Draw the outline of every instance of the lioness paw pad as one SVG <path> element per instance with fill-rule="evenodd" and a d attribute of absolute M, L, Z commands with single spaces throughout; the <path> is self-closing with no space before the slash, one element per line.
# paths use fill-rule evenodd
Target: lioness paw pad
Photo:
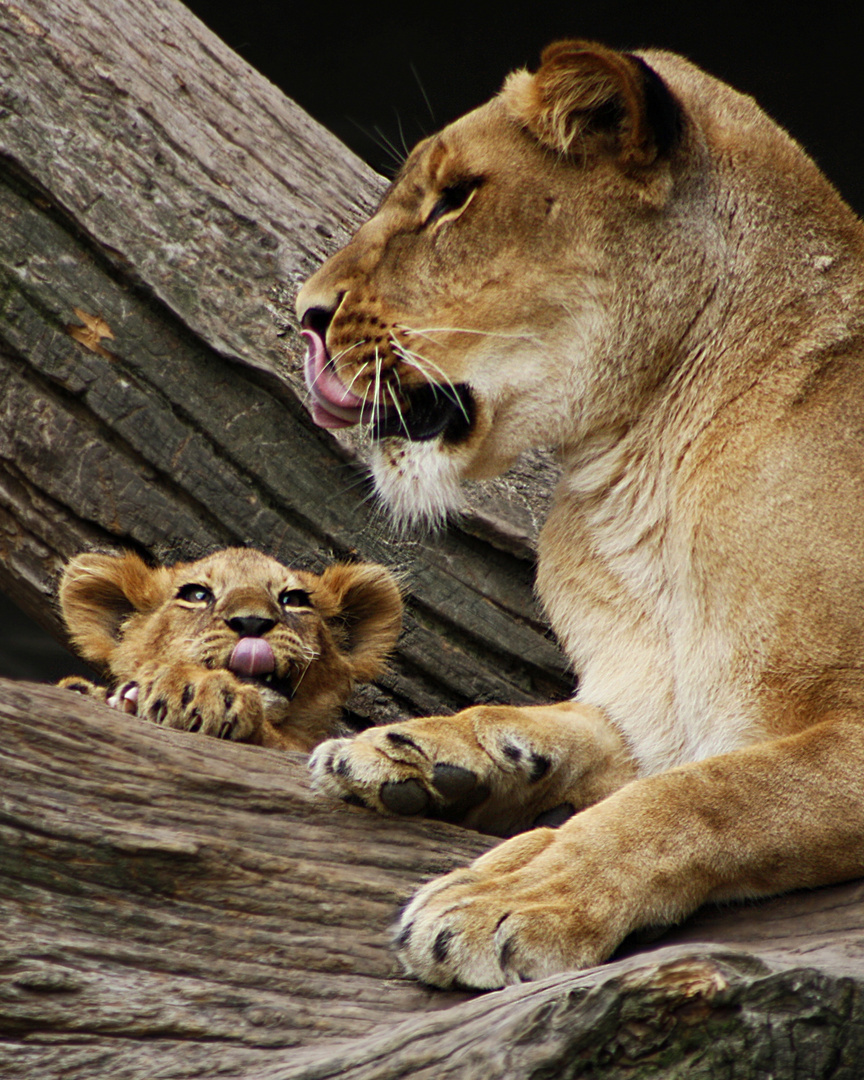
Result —
<path fill-rule="evenodd" d="M 473 809 L 487 800 L 491 790 L 475 770 L 459 764 L 435 761 L 411 735 L 397 729 L 380 728 L 367 731 L 352 739 L 336 739 L 325 742 L 315 750 L 310 760 L 314 786 L 320 791 L 355 805 L 363 805 L 383 813 L 405 816 L 423 815 L 460 822 Z"/>
<path fill-rule="evenodd" d="M 574 813 L 577 803 L 569 779 L 576 771 L 561 768 L 563 746 L 551 747 L 517 729 L 512 710 L 502 707 L 475 707 L 452 716 L 421 718 L 367 730 L 352 739 L 331 740 L 318 747 L 310 762 L 316 787 L 323 793 L 388 814 L 404 816 L 422 815 L 469 826 L 506 837 L 539 825 L 558 826 Z M 548 742 L 549 724 L 536 726 Z M 584 756 L 577 751 L 577 766 L 584 763 Z"/>
<path fill-rule="evenodd" d="M 608 956 L 622 936 L 619 920 L 613 916 L 614 898 L 591 872 L 580 875 L 572 866 L 579 861 L 560 834 L 544 828 L 506 842 L 469 866 L 427 883 L 403 910 L 394 931 L 394 947 L 406 972 L 431 985 L 484 990 L 541 978 L 558 972 L 597 964 Z"/>

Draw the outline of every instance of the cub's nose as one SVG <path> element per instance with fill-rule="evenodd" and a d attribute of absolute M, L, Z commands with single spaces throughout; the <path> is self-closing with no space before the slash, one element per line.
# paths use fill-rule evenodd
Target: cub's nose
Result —
<path fill-rule="evenodd" d="M 242 637 L 261 637 L 276 625 L 275 620 L 251 616 L 244 617 L 232 617 L 226 621 L 228 626 Z"/>

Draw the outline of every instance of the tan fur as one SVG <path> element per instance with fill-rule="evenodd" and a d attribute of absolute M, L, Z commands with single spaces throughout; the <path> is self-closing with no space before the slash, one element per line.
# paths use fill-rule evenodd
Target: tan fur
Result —
<path fill-rule="evenodd" d="M 117 707 L 171 727 L 277 748 L 307 751 L 338 730 L 342 707 L 357 682 L 372 680 L 380 672 L 401 628 L 402 605 L 399 590 L 390 572 L 372 564 L 335 564 L 319 574 L 290 569 L 254 549 L 225 549 L 196 562 L 151 568 L 133 552 L 117 555 L 86 553 L 77 556 L 66 566 L 59 589 L 61 610 L 74 645 L 83 657 L 106 671 L 115 690 L 113 695 L 73 676 L 60 685 L 106 699 Z M 257 677 L 240 677 L 228 669 L 229 657 L 243 633 L 237 620 L 251 618 L 274 624 L 258 635 L 268 642 L 275 657 L 274 686 Z M 201 585 L 208 595 L 204 600 L 183 598 L 181 591 Z M 293 692 L 293 699 L 274 688 L 278 685 Z"/>
<path fill-rule="evenodd" d="M 579 810 L 564 826 L 512 839 L 468 869 L 427 885 L 403 914 L 399 945 L 407 969 L 428 982 L 489 987 L 602 961 L 633 928 L 680 918 L 710 899 L 759 895 L 850 878 L 864 872 L 864 230 L 807 155 L 752 102 L 675 55 L 648 51 L 639 58 L 576 41 L 549 49 L 538 73 L 513 74 L 498 97 L 417 147 L 371 221 L 302 288 L 297 307 L 307 326 L 323 328 L 338 377 L 391 412 L 395 396 L 410 435 L 413 386 L 429 378 L 469 403 L 470 418 L 418 440 L 391 428 L 373 451 L 378 490 L 402 520 L 440 519 L 455 505 L 459 480 L 499 472 L 527 447 L 548 446 L 559 451 L 564 473 L 540 544 L 537 590 L 581 682 L 576 701 L 541 711 L 482 707 L 456 716 L 414 721 L 320 746 L 312 761 L 323 790 L 360 797 L 380 811 L 454 817 L 502 835 Z"/>

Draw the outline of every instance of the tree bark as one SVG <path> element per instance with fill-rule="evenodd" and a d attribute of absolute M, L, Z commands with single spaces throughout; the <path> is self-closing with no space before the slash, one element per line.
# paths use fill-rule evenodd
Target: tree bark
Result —
<path fill-rule="evenodd" d="M 193 557 L 222 544 L 252 543 L 291 563 L 316 567 L 332 555 L 376 559 L 404 570 L 408 595 L 407 626 L 389 674 L 350 703 L 358 724 L 487 701 L 529 702 L 561 698 L 573 684 L 532 600 L 533 538 L 554 469 L 539 457 L 496 487 L 475 489 L 460 526 L 432 539 L 393 540 L 364 494 L 353 448 L 314 428 L 300 403 L 300 348 L 290 308 L 294 290 L 323 257 L 343 243 L 381 195 L 383 182 L 175 3 L 162 0 L 0 0 L 0 587 L 59 637 L 53 585 L 64 558 L 85 547 L 127 546 L 162 557 Z M 762 1076 L 857 1077 L 864 1034 L 864 887 L 856 883 L 700 917 L 648 949 L 636 947 L 604 967 L 478 997 L 431 991 L 400 977 L 386 946 L 391 909 L 424 879 L 478 855 L 493 841 L 442 823 L 384 819 L 310 796 L 302 758 L 158 729 L 60 690 L 0 682 L 0 1076 L 33 1078 L 276 1077 Z"/>
<path fill-rule="evenodd" d="M 217 545 L 254 544 L 287 561 L 319 567 L 323 557 L 355 555 L 404 568 L 411 595 L 406 630 L 388 683 L 354 703 L 365 719 L 449 709 L 479 700 L 528 701 L 565 695 L 573 684 L 533 605 L 531 550 L 521 525 L 472 512 L 466 530 L 399 544 L 388 537 L 379 512 L 359 498 L 363 476 L 346 449 L 311 424 L 295 390 L 301 349 L 290 309 L 296 285 L 349 235 L 380 195 L 384 182 L 217 40 L 189 12 L 169 0 L 29 0 L 17 6 L 0 1 L 0 342 L 0 587 L 50 631 L 61 633 L 50 598 L 63 559 L 85 547 L 123 544 L 165 557 L 196 556 Z"/>
<path fill-rule="evenodd" d="M 593 1076 L 618 1077 L 858 1077 L 864 1041 L 863 884 L 782 898 L 745 911 L 708 912 L 656 943 L 595 969 L 477 996 L 430 990 L 400 976 L 386 945 L 394 907 L 422 880 L 481 854 L 493 841 L 449 824 L 385 818 L 311 796 L 302 756 L 240 746 L 156 727 L 55 688 L 0 682 L 3 753 L 0 757 L 0 1075 L 38 1080 L 151 1080 L 155 1077 L 338 1078 Z"/>

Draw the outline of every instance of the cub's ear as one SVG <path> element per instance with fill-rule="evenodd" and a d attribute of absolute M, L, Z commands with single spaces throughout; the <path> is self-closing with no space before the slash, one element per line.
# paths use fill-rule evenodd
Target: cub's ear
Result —
<path fill-rule="evenodd" d="M 171 573 L 164 568 L 151 568 L 136 554 L 128 552 L 123 555 L 84 553 L 73 558 L 65 567 L 59 586 L 59 600 L 62 615 L 74 646 L 85 659 L 100 664 L 106 664 L 119 643 L 123 623 L 132 613 L 151 610 L 165 599 L 170 587 Z"/>
<path fill-rule="evenodd" d="M 353 564 L 346 563 L 329 566 L 319 578 L 309 575 L 316 605 L 331 625 L 341 648 L 351 665 L 354 678 L 360 681 L 369 681 L 381 672 L 386 656 L 392 651 L 401 629 L 403 607 L 400 590 L 393 575 L 382 566 L 361 563 Z"/>
<path fill-rule="evenodd" d="M 539 141 L 561 155 L 586 159 L 599 153 L 612 154 L 624 167 L 649 165 L 658 157 L 671 151 L 680 137 L 682 119 L 679 104 L 660 77 L 641 58 L 579 40 L 554 43 L 543 50 L 540 69 L 532 75 L 525 71 L 514 72 L 507 80 L 500 95 L 507 108 Z"/>

